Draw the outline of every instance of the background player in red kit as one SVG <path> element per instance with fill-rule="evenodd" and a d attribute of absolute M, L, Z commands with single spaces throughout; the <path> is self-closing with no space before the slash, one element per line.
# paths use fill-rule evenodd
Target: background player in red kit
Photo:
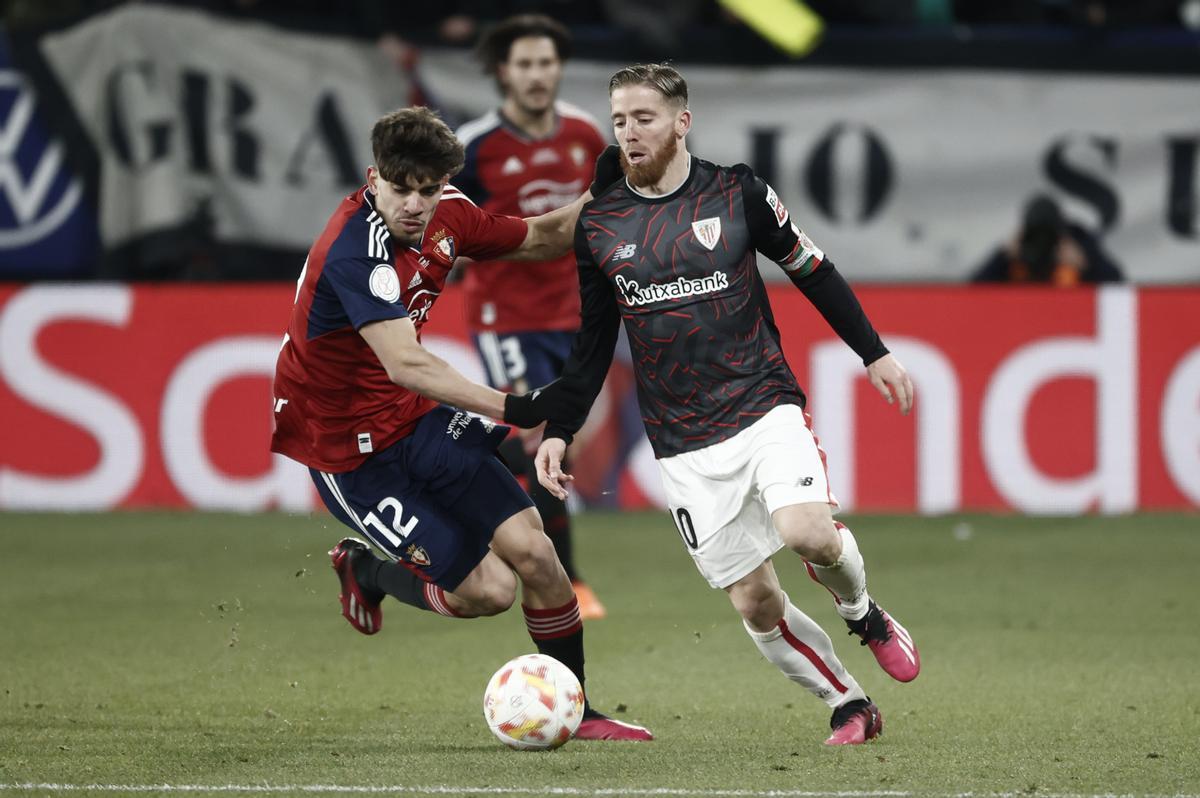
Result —
<path fill-rule="evenodd" d="M 465 167 L 455 178 L 455 185 L 489 212 L 528 217 L 565 206 L 581 195 L 591 180 L 592 165 L 606 144 L 594 118 L 557 99 L 564 61 L 569 56 L 570 34 L 564 26 L 544 15 L 521 15 L 509 18 L 485 32 L 477 49 L 486 72 L 494 78 L 504 100 L 500 108 L 462 126 L 457 133 L 465 148 Z M 523 393 L 560 375 L 579 321 L 579 291 L 574 258 L 569 253 L 547 261 L 517 264 L 503 260 L 475 261 L 466 266 L 464 282 L 468 323 L 484 365 L 489 384 L 498 389 Z M 538 484 L 532 458 L 541 431 L 523 431 L 501 447 L 503 457 L 516 473 L 525 475 L 544 526 L 575 589 L 582 618 L 603 618 L 606 610 L 577 571 L 574 560 L 569 515 L 565 503 Z"/>
<path fill-rule="evenodd" d="M 570 477 L 561 472 L 562 454 L 604 381 L 621 321 L 628 334 L 644 424 L 660 469 L 672 517 L 698 569 L 711 585 L 725 590 L 762 655 L 832 708 L 830 745 L 861 744 L 882 732 L 882 714 L 836 656 L 829 635 L 786 598 L 770 559 L 784 545 L 803 556 L 811 576 L 833 594 L 839 614 L 892 678 L 908 682 L 918 675 L 921 661 L 911 637 L 867 592 L 864 561 L 852 532 L 831 517 L 836 503 L 827 481 L 823 456 L 804 412 L 805 396 L 786 362 L 757 263 L 756 251 L 774 260 L 862 359 L 872 384 L 907 414 L 913 397 L 910 377 L 883 344 L 851 290 L 830 261 L 795 224 L 776 193 L 745 166 L 721 167 L 689 155 L 685 143 L 691 123 L 686 82 L 667 65 L 639 65 L 618 71 L 609 83 L 612 118 L 627 179 L 603 186 L 581 214 L 575 235 L 583 311 L 580 331 L 559 381 L 522 397 L 508 397 L 509 417 L 525 425 L 544 419 L 551 421 L 537 456 L 539 478 L 562 496 Z"/>
<path fill-rule="evenodd" d="M 494 453 L 508 430 L 464 411 L 501 418 L 505 394 L 470 381 L 420 345 L 419 334 L 457 256 L 543 259 L 565 251 L 582 199 L 557 211 L 526 220 L 483 212 L 447 181 L 462 165 L 464 151 L 448 127 L 427 108 L 406 108 L 382 117 L 371 130 L 375 164 L 368 171 L 368 184 L 345 199 L 311 249 L 299 281 L 294 308 L 278 361 L 274 384 L 275 429 L 271 449 L 306 464 L 328 509 L 342 522 L 368 538 L 391 559 L 377 559 L 359 538 L 345 538 L 329 553 L 341 581 L 343 614 L 358 631 L 374 635 L 382 624 L 380 603 L 386 594 L 414 606 L 457 618 L 497 614 L 512 605 L 519 576 L 526 625 L 539 651 L 562 661 L 584 682 L 583 629 L 572 588 L 528 496 Z M 587 705 L 577 739 L 653 739 L 645 729 L 601 716 Z"/>

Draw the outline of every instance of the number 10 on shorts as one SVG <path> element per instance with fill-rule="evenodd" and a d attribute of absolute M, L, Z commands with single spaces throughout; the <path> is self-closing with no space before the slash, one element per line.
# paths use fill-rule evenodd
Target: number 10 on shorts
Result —
<path fill-rule="evenodd" d="M 694 525 L 689 511 L 685 508 L 678 508 L 672 513 L 672 517 L 679 532 L 684 542 L 691 550 L 695 550 L 698 545 L 698 541 Z"/>

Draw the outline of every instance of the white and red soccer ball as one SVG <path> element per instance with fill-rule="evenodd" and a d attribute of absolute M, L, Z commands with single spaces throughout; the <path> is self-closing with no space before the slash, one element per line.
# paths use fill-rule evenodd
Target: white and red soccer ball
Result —
<path fill-rule="evenodd" d="M 584 710 L 584 693 L 579 681 L 570 669 L 554 658 L 540 654 L 527 654 L 515 658 L 506 663 L 493 675 L 486 688 L 483 699 L 484 716 L 490 731 L 507 746 L 521 750 L 544 750 L 556 748 L 567 742 L 579 727 Z"/>

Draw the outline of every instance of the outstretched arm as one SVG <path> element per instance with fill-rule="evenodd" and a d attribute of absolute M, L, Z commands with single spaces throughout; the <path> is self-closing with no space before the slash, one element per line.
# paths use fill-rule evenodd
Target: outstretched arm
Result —
<path fill-rule="evenodd" d="M 586 239 L 584 228 L 580 223 L 576 235 L 576 252 L 581 294 L 581 325 L 574 339 L 571 352 L 559 378 L 547 385 L 523 395 L 509 395 L 505 401 L 504 421 L 523 427 L 532 427 L 543 421 L 549 422 L 544 436 L 561 438 L 568 443 L 583 424 L 591 407 L 600 391 L 610 366 L 619 330 L 620 318 L 611 284 L 595 263 Z"/>
<path fill-rule="evenodd" d="M 861 357 L 871 383 L 889 403 L 898 401 L 901 412 L 907 414 L 912 407 L 913 391 L 911 380 L 901 364 L 891 355 L 866 315 L 852 289 L 825 254 L 792 222 L 786 208 L 767 184 L 750 173 L 744 179 L 746 218 L 755 247 L 781 266 L 790 279 L 805 295 L 843 341 Z"/>
<path fill-rule="evenodd" d="M 599 191 L 617 181 L 622 175 L 619 164 L 619 149 L 611 144 L 598 156 L 595 167 L 594 180 L 588 191 L 571 203 L 563 207 L 539 216 L 524 218 L 528 226 L 526 237 L 519 247 L 502 257 L 508 260 L 545 260 L 561 256 L 570 250 L 573 243 L 575 226 L 582 208 Z"/>
<path fill-rule="evenodd" d="M 499 417 L 503 411 L 504 394 L 491 388 L 472 382 L 447 363 L 424 348 L 418 340 L 413 322 L 407 318 L 373 322 L 362 326 L 359 332 L 380 361 L 392 382 L 436 401 L 491 417 Z"/>

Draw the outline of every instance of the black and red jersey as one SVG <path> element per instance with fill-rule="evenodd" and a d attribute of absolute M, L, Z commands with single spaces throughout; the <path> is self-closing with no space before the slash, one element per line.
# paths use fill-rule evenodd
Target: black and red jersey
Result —
<path fill-rule="evenodd" d="M 887 352 L 851 292 L 816 245 L 791 222 L 787 209 L 772 189 L 746 166 L 723 167 L 692 157 L 688 177 L 678 189 L 663 197 L 642 196 L 622 181 L 585 206 L 577 225 L 575 245 L 583 305 L 582 326 L 563 376 L 582 395 L 595 397 L 610 362 L 619 320 L 623 321 L 630 345 L 643 421 L 657 458 L 708 446 L 737 434 L 780 403 L 804 404 L 804 394 L 786 361 L 756 257 L 758 251 L 779 264 L 867 363 Z M 575 432 L 579 419 L 553 419 L 547 434 Z"/>

